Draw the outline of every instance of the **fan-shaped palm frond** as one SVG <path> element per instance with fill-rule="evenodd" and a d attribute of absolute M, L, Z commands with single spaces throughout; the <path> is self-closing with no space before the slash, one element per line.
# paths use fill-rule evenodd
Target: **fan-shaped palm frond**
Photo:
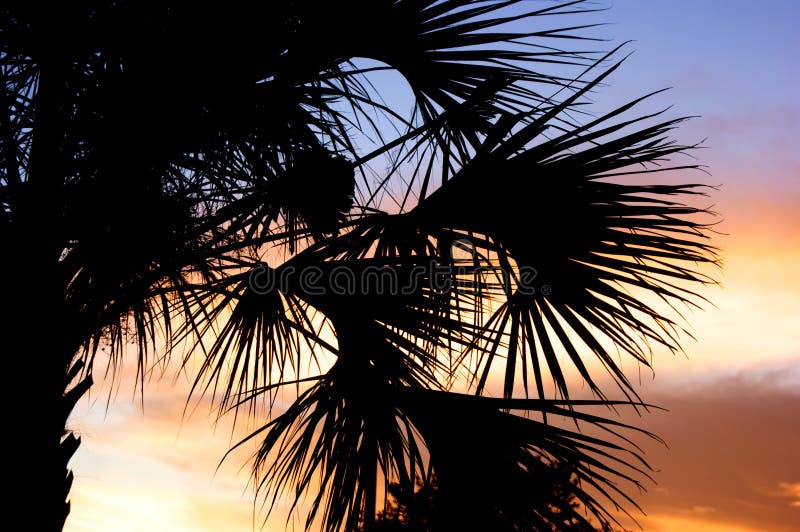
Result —
<path fill-rule="evenodd" d="M 399 393 L 404 397 L 403 404 L 422 435 L 431 454 L 431 465 L 436 473 L 444 506 L 451 505 L 445 512 L 453 523 L 481 523 L 477 528 L 500 529 L 503 522 L 510 529 L 527 525 L 515 519 L 528 514 L 536 492 L 549 489 L 540 476 L 546 475 L 543 465 L 554 463 L 571 463 L 578 480 L 575 495 L 585 509 L 602 522 L 616 522 L 608 507 L 620 508 L 618 501 L 635 505 L 619 482 L 640 486 L 637 477 L 646 476 L 649 468 L 628 436 L 640 430 L 613 420 L 581 411 L 587 408 L 621 405 L 638 406 L 627 402 L 591 401 L 565 401 L 489 398 L 441 392 L 403 389 Z M 544 422 L 509 412 L 510 408 L 550 420 Z M 554 523 L 534 523 L 537 529 Z M 570 423 L 576 424 L 577 430 L 565 428 Z M 462 512 L 463 508 L 474 508 L 472 513 Z"/>
<path fill-rule="evenodd" d="M 456 230 L 476 233 L 473 244 L 497 252 L 499 266 L 511 273 L 523 270 L 529 274 L 527 281 L 516 274 L 505 301 L 486 324 L 498 336 L 507 335 L 508 353 L 505 392 L 510 397 L 519 355 L 526 389 L 528 361 L 532 367 L 539 396 L 544 396 L 541 356 L 560 393 L 568 397 L 566 380 L 555 352 L 561 347 L 592 390 L 603 396 L 577 350 L 584 347 L 597 356 L 625 392 L 635 392 L 609 350 L 609 342 L 648 367 L 650 342 L 678 350 L 679 305 L 696 306 L 704 300 L 691 286 L 714 282 L 698 269 L 703 263 L 716 264 L 715 250 L 708 242 L 709 226 L 698 219 L 709 212 L 684 202 L 705 192 L 702 184 L 630 184 L 619 179 L 633 175 L 650 176 L 659 171 L 697 169 L 697 165 L 668 165 L 667 158 L 694 148 L 673 143 L 667 135 L 681 120 L 677 119 L 636 128 L 656 115 L 638 116 L 617 122 L 613 120 L 642 100 L 628 104 L 582 126 L 565 127 L 562 114 L 571 104 L 570 99 L 528 122 L 524 115 L 498 121 L 472 162 L 415 209 L 421 223 L 431 231 Z M 497 352 L 498 342 L 479 358 L 478 392 L 482 389 Z M 649 292 L 676 313 L 672 317 L 643 298 Z M 582 91 L 596 86 L 608 72 L 588 83 Z M 554 138 L 544 137 L 546 131 L 556 131 Z M 492 186 L 486 187 L 487 176 L 492 175 Z"/>
<path fill-rule="evenodd" d="M 424 477 L 427 466 L 423 457 L 418 434 L 409 419 L 393 405 L 379 374 L 370 374 L 369 367 L 346 367 L 347 362 L 339 361 L 327 375 L 305 392 L 284 412 L 250 437 L 263 437 L 263 442 L 255 458 L 255 480 L 273 505 L 292 486 L 296 505 L 305 494 L 312 494 L 313 500 L 307 514 L 306 527 L 310 527 L 321 508 L 323 528 L 335 531 L 343 526 L 353 530 L 364 510 L 374 512 L 379 475 L 412 487 L 420 476 Z"/>
<path fill-rule="evenodd" d="M 617 522 L 607 504 L 619 509 L 618 500 L 636 505 L 618 484 L 619 480 L 640 486 L 634 475 L 647 475 L 648 466 L 637 453 L 625 449 L 631 442 L 619 433 L 620 429 L 635 431 L 633 427 L 578 411 L 582 406 L 609 406 L 607 401 L 564 402 L 544 400 L 497 400 L 385 383 L 382 372 L 368 365 L 353 367 L 355 352 L 344 357 L 283 413 L 246 438 L 263 440 L 255 458 L 254 479 L 270 508 L 292 488 L 295 500 L 293 512 L 306 496 L 313 496 L 305 526 L 310 529 L 321 510 L 323 530 L 352 529 L 361 515 L 370 524 L 381 496 L 386 496 L 389 481 L 410 489 L 435 475 L 439 486 L 441 526 L 504 530 L 527 526 L 545 529 L 557 525 L 545 507 L 536 505 L 552 487 L 548 482 L 550 463 L 572 463 L 578 480 L 571 493 L 601 523 Z M 506 408 L 517 408 L 558 419 L 595 426 L 602 436 L 592 436 L 505 412 Z M 373 357 L 382 357 L 385 353 L 370 351 Z"/>

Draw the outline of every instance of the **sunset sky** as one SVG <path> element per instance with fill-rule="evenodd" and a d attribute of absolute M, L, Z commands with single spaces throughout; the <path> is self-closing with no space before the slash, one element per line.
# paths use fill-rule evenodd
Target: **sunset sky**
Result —
<path fill-rule="evenodd" d="M 670 448 L 647 444 L 648 459 L 659 472 L 645 494 L 635 497 L 647 514 L 635 516 L 646 531 L 800 531 L 800 145 L 800 67 L 800 1 L 784 0 L 764 2 L 721 0 L 615 0 L 608 11 L 591 15 L 591 21 L 611 24 L 593 31 L 618 43 L 633 39 L 627 50 L 636 51 L 595 98 L 599 110 L 660 88 L 674 87 L 656 99 L 660 106 L 674 105 L 672 115 L 698 115 L 675 134 L 686 143 L 707 139 L 697 156 L 712 175 L 687 178 L 722 186 L 708 201 L 723 218 L 715 240 L 724 262 L 720 285 L 702 292 L 717 307 L 687 314 L 696 341 L 684 338 L 686 356 L 655 353 L 655 376 L 642 372 L 640 392 L 646 400 L 670 410 L 630 420 L 665 438 Z M 143 402 L 134 392 L 135 368 L 124 368 L 108 404 L 108 382 L 98 386 L 76 409 L 69 425 L 83 436 L 83 443 L 71 464 L 76 474 L 67 532 L 112 531 L 184 532 L 245 531 L 261 525 L 260 517 L 253 521 L 253 493 L 248 484 L 247 452 L 232 455 L 217 469 L 218 463 L 233 441 L 229 422 L 216 423 L 207 401 L 184 413 L 189 383 L 187 375 L 174 378 L 174 370 L 146 385 Z M 285 530 L 285 521 L 279 510 L 263 530 Z"/>

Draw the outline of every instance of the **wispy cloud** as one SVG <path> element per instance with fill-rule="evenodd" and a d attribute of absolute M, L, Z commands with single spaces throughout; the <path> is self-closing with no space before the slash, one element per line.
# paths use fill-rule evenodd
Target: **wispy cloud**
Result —
<path fill-rule="evenodd" d="M 800 510 L 800 482 L 782 482 L 778 484 L 778 489 L 777 496 L 783 498 L 789 499 L 789 505 Z M 798 515 L 798 519 L 800 519 L 800 515 Z"/>

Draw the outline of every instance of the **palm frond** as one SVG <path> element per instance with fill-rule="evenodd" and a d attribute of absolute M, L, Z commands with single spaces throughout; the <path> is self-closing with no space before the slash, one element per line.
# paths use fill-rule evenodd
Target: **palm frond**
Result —
<path fill-rule="evenodd" d="M 431 456 L 431 466 L 436 473 L 443 497 L 451 497 L 450 518 L 490 529 L 500 529 L 498 524 L 507 519 L 516 526 L 526 522 L 518 517 L 529 514 L 537 490 L 549 490 L 542 464 L 567 463 L 572 465 L 578 480 L 574 494 L 585 510 L 603 523 L 616 523 L 616 518 L 607 508 L 623 509 L 628 504 L 638 508 L 621 483 L 640 488 L 642 479 L 649 478 L 651 469 L 630 437 L 636 433 L 658 439 L 654 435 L 620 422 L 584 411 L 593 408 L 647 406 L 624 401 L 565 401 L 492 398 L 432 391 L 402 389 L 401 402 L 423 437 Z M 476 512 L 465 514 L 460 510 L 467 506 Z M 549 422 L 537 421 L 535 417 L 546 418 Z M 566 428 L 571 424 L 577 426 L 574 430 Z"/>
<path fill-rule="evenodd" d="M 585 125 L 570 127 L 560 116 L 572 105 L 569 99 L 527 122 L 524 117 L 498 122 L 471 163 L 416 208 L 416 215 L 431 232 L 449 229 L 476 233 L 475 245 L 487 247 L 499 255 L 499 266 L 511 273 L 524 269 L 536 276 L 523 284 L 517 273 L 506 302 L 487 323 L 498 337 L 507 337 L 506 396 L 510 395 L 517 377 L 516 366 L 522 361 L 522 377 L 527 391 L 527 368 L 532 366 L 537 392 L 541 397 L 546 366 L 560 394 L 568 396 L 567 382 L 555 352 L 562 348 L 590 388 L 602 397 L 602 392 L 584 364 L 580 350 L 586 349 L 596 355 L 625 393 L 636 393 L 607 347 L 612 344 L 648 367 L 651 343 L 677 350 L 682 306 L 696 307 L 705 300 L 692 286 L 715 282 L 700 267 L 717 264 L 715 249 L 708 242 L 714 213 L 687 202 L 706 193 L 703 184 L 671 184 L 663 179 L 649 184 L 631 184 L 623 179 L 631 175 L 658 177 L 661 172 L 698 169 L 697 164 L 670 165 L 668 159 L 696 148 L 673 143 L 667 135 L 682 119 L 647 124 L 655 115 L 650 114 L 613 122 L 641 100 L 623 106 Z M 497 353 L 498 340 L 478 362 L 479 393 Z M 648 292 L 664 303 L 664 309 L 644 298 Z M 586 84 L 585 91 L 598 84 L 608 72 Z M 559 133 L 551 139 L 544 136 L 547 130 Z M 485 186 L 488 175 L 492 176 L 492 187 Z"/>
<path fill-rule="evenodd" d="M 323 530 L 353 529 L 365 511 L 374 514 L 376 510 L 376 492 L 381 476 L 386 485 L 390 479 L 406 486 L 413 486 L 419 478 L 426 478 L 427 465 L 423 457 L 418 434 L 410 420 L 393 406 L 381 372 L 374 374 L 368 364 L 359 363 L 356 353 L 349 353 L 348 357 L 340 359 L 327 375 L 305 392 L 282 414 L 247 438 L 264 437 L 254 463 L 254 480 L 267 499 L 270 510 L 279 498 L 294 492 L 293 510 L 305 494 L 314 494 L 305 522 L 306 529 L 310 529 L 316 517 L 321 513 Z M 374 353 L 376 360 L 381 358 L 378 353 Z"/>
<path fill-rule="evenodd" d="M 517 525 L 531 519 L 530 526 L 555 525 L 536 505 L 537 497 L 554 487 L 548 483 L 548 463 L 572 463 L 578 481 L 572 493 L 583 507 L 602 523 L 616 522 L 615 516 L 606 508 L 610 505 L 635 504 L 618 484 L 619 480 L 641 488 L 640 479 L 648 477 L 649 466 L 622 431 L 638 431 L 631 426 L 579 411 L 584 407 L 609 406 L 607 401 L 502 400 L 432 391 L 417 387 L 389 385 L 368 366 L 347 367 L 355 358 L 343 358 L 284 412 L 238 445 L 257 437 L 262 442 L 255 458 L 253 478 L 264 495 L 268 516 L 279 499 L 290 494 L 295 500 L 292 510 L 309 494 L 313 497 L 304 528 L 310 529 L 321 513 L 323 530 L 352 530 L 359 517 L 369 521 L 391 481 L 412 490 L 415 482 L 427 482 L 433 472 L 440 486 L 443 510 L 449 527 L 468 519 L 467 525 L 497 528 L 506 520 Z M 508 407 L 594 427 L 602 436 L 597 437 L 506 412 Z"/>

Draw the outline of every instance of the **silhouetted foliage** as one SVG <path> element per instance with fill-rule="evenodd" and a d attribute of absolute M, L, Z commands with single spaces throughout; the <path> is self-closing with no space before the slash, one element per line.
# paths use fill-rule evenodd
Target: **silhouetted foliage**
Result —
<path fill-rule="evenodd" d="M 582 26 L 547 27 L 548 20 L 591 10 L 584 1 L 367 0 L 198 3 L 182 1 L 89 0 L 64 3 L 11 0 L 0 6 L 0 240 L 8 317 L 1 322 L 12 397 L 25 398 L 9 424 L 26 436 L 13 443 L 15 495 L 27 503 L 32 492 L 39 498 L 31 529 L 60 530 L 66 517 L 72 476 L 66 465 L 80 442 L 65 426 L 76 401 L 91 387 L 97 355 L 106 350 L 113 370 L 133 355 L 142 377 L 160 357 L 150 356 L 162 337 L 170 350 L 188 340 L 201 364 L 192 393 L 211 395 L 222 412 L 268 406 L 268 421 L 246 441 L 258 441 L 253 482 L 270 509 L 281 496 L 305 499 L 306 526 L 336 531 L 374 523 L 380 491 L 392 483 L 411 490 L 420 476 L 438 478 L 438 510 L 455 530 L 507 516 L 534 519 L 542 459 L 571 464 L 572 498 L 606 527 L 617 504 L 635 505 L 624 486 L 638 486 L 649 469 L 625 434 L 637 429 L 596 413 L 596 407 L 644 407 L 622 368 L 618 352 L 649 368 L 652 344 L 679 350 L 680 309 L 704 301 L 693 286 L 714 282 L 699 270 L 716 262 L 703 209 L 689 203 L 707 192 L 702 184 L 674 184 L 669 172 L 697 167 L 668 161 L 694 148 L 669 139 L 680 120 L 636 112 L 644 97 L 599 116 L 585 114 L 588 98 L 620 64 L 613 55 L 561 49 L 563 42 L 582 50 L 590 44 Z M 627 399 L 608 400 L 585 358 L 596 357 Z M 565 369 L 572 366 L 597 399 L 582 402 L 570 398 Z M 378 89 L 388 74 L 395 91 L 407 87 L 411 108 Z M 297 399 L 280 412 L 270 410 L 278 390 L 290 386 Z M 489 393 L 489 375 L 494 367 L 503 374 L 500 398 Z M 472 521 L 464 524 L 459 505 L 473 508 Z"/>
<path fill-rule="evenodd" d="M 579 531 L 598 531 L 582 514 L 575 492 L 579 489 L 574 483 L 576 478 L 568 466 L 561 464 L 549 465 L 541 461 L 541 467 L 537 470 L 535 485 L 502 486 L 504 493 L 512 492 L 512 496 L 504 501 L 502 507 L 495 507 L 488 522 L 476 521 L 474 509 L 464 504 L 459 511 L 470 521 L 475 530 L 512 531 L 526 530 Z M 368 530 L 374 532 L 391 532 L 395 531 L 424 532 L 452 530 L 452 519 L 441 511 L 437 504 L 438 486 L 435 477 L 418 481 L 413 492 L 396 483 L 389 484 L 385 510 L 378 512 L 376 520 Z M 362 522 L 358 530 L 367 531 Z"/>
<path fill-rule="evenodd" d="M 425 483 L 418 482 L 412 494 L 396 483 L 389 484 L 388 493 L 388 507 L 378 513 L 375 522 L 372 526 L 371 531 L 388 532 L 399 530 L 406 530 L 412 532 L 427 531 L 431 529 L 432 523 L 435 519 L 436 507 L 436 485 L 435 478 Z"/>

